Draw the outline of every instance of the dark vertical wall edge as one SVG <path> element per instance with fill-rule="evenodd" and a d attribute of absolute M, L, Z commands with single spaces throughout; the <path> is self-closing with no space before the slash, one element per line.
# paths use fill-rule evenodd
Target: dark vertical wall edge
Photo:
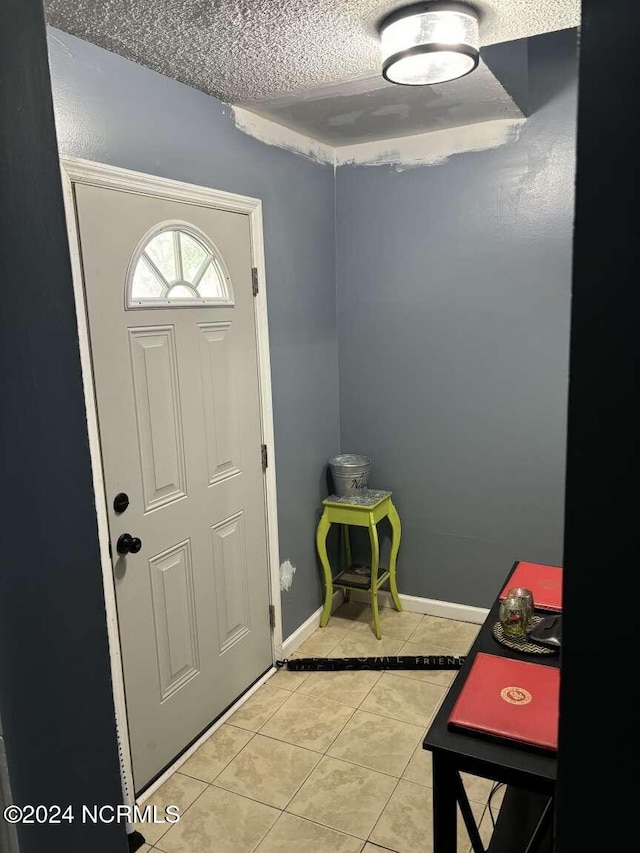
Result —
<path fill-rule="evenodd" d="M 635 835 L 635 784 L 638 749 L 637 707 L 630 694 L 638 640 L 637 585 L 635 473 L 635 436 L 637 432 L 633 392 L 637 361 L 636 330 L 637 249 L 640 220 L 637 193 L 638 152 L 636 135 L 631 131 L 640 78 L 637 49 L 640 32 L 640 8 L 634 0 L 583 0 L 580 39 L 576 190 L 571 327 L 564 552 L 564 600 L 556 850 L 625 849 Z"/>
<path fill-rule="evenodd" d="M 526 117 L 531 113 L 530 105 L 528 71 L 528 38 L 522 38 L 517 40 L 487 45 L 481 49 L 481 58 L 509 94 Z"/>
<path fill-rule="evenodd" d="M 42 0 L 3 0 L 0 9 L 0 276 L 5 288 L 0 310 L 2 414 L 0 418 L 4 499 L 0 536 L 0 710 L 13 795 L 16 804 L 73 806 L 74 821 L 18 827 L 21 853 L 80 853 L 123 853 L 127 848 L 125 825 L 82 823 L 81 805 L 115 805 L 122 801 L 104 604 L 72 284 L 54 124 Z"/>

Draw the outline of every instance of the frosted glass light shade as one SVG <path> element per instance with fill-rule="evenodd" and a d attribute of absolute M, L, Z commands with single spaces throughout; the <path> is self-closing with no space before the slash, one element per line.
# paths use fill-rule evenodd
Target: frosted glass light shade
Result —
<path fill-rule="evenodd" d="M 383 63 L 382 74 L 389 82 L 405 85 L 428 85 L 458 78 L 471 72 L 477 67 L 479 60 L 479 35 L 478 18 L 474 10 L 459 3 L 433 1 L 418 3 L 395 11 L 382 21 L 380 28 Z"/>

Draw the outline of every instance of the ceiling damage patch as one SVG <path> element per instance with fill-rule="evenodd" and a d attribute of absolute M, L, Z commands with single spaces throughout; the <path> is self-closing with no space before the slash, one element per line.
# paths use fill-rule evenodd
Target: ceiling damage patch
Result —
<path fill-rule="evenodd" d="M 378 77 L 242 104 L 245 109 L 333 146 L 349 145 L 372 140 L 404 136 L 499 119 L 522 118 L 522 111 L 482 60 L 475 72 L 458 80 L 427 87 L 398 87 Z"/>
<path fill-rule="evenodd" d="M 333 148 L 316 139 L 310 137 L 297 131 L 240 107 L 231 107 L 231 113 L 236 126 L 240 130 L 266 144 L 286 149 L 320 163 L 334 164 L 334 153 Z"/>
<path fill-rule="evenodd" d="M 437 165 L 446 162 L 452 155 L 493 149 L 517 141 L 525 118 L 490 121 L 470 125 L 394 139 L 380 140 L 348 146 L 336 149 L 336 165 L 390 166 L 399 171 L 414 167 Z"/>

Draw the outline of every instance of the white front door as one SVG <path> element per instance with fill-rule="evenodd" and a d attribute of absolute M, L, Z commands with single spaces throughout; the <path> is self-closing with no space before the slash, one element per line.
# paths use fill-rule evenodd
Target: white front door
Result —
<path fill-rule="evenodd" d="M 105 483 L 135 787 L 137 794 L 155 778 L 272 664 L 264 477 L 261 450 L 261 419 L 249 215 L 79 183 L 74 188 Z"/>

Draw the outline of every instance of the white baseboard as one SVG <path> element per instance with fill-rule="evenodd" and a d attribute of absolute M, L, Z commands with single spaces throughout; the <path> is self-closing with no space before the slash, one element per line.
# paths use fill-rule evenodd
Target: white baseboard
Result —
<path fill-rule="evenodd" d="M 400 594 L 400 599 L 404 610 L 434 616 L 478 624 L 483 624 L 489 612 L 487 608 L 482 608 L 450 602 Z M 368 603 L 371 599 L 368 592 L 361 590 L 352 590 L 351 600 L 364 603 Z M 378 596 L 379 606 L 394 607 L 389 591 L 379 591 Z"/>
<path fill-rule="evenodd" d="M 287 638 L 283 643 L 282 649 L 283 657 L 287 657 L 296 651 L 299 646 L 312 635 L 319 626 L 321 615 L 324 607 L 320 607 Z M 343 603 L 344 597 L 341 589 L 333 592 L 332 613 Z"/>
<path fill-rule="evenodd" d="M 477 624 L 483 624 L 488 614 L 488 609 L 403 594 L 399 595 L 404 610 L 449 619 Z M 283 658 L 292 655 L 318 628 L 323 608 L 321 606 L 284 641 L 282 649 Z M 352 590 L 350 600 L 369 604 L 369 595 L 366 591 L 358 590 Z M 378 597 L 380 606 L 394 607 L 388 591 L 380 591 Z M 344 602 L 343 590 L 336 590 L 333 596 L 332 613 Z"/>

